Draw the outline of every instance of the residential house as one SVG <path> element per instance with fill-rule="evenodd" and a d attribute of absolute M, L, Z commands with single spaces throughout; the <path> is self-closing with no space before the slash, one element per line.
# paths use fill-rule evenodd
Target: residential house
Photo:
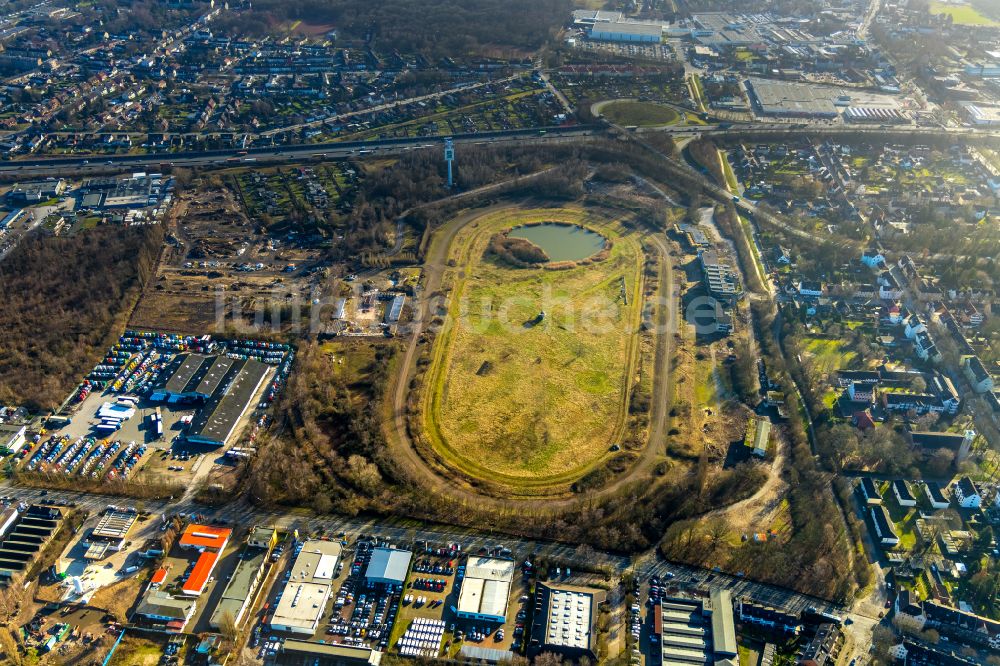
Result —
<path fill-rule="evenodd" d="M 981 496 L 974 484 L 968 476 L 963 476 L 960 480 L 953 485 L 953 494 L 959 506 L 963 508 L 979 508 L 981 505 Z"/>
<path fill-rule="evenodd" d="M 751 601 L 741 599 L 736 602 L 736 613 L 741 623 L 753 625 L 767 630 L 783 634 L 798 635 L 802 629 L 799 620 L 799 616 L 788 612 L 755 603 Z"/>
<path fill-rule="evenodd" d="M 904 333 L 907 339 L 914 340 L 918 333 L 926 332 L 927 330 L 926 326 L 921 318 L 915 314 L 911 314 L 905 321 Z"/>
<path fill-rule="evenodd" d="M 945 413 L 953 415 L 957 413 L 961 403 L 960 395 L 950 378 L 935 371 L 927 383 L 928 391 L 934 394 L 941 400 Z"/>
<path fill-rule="evenodd" d="M 914 341 L 914 349 L 918 357 L 926 361 L 936 362 L 940 360 L 941 354 L 928 331 L 923 331 L 916 334 Z"/>
<path fill-rule="evenodd" d="M 881 374 L 877 371 L 860 371 L 840 370 L 837 372 L 838 384 L 842 387 L 847 387 L 854 382 L 858 382 L 875 385 L 879 384 L 881 380 Z"/>
<path fill-rule="evenodd" d="M 873 429 L 877 426 L 869 410 L 865 409 L 866 410 L 855 411 L 852 416 L 852 425 L 863 431 Z"/>
<path fill-rule="evenodd" d="M 876 483 L 869 477 L 862 477 L 858 486 L 861 493 L 864 497 L 867 505 L 881 505 L 884 501 Z"/>
<path fill-rule="evenodd" d="M 864 300 L 874 299 L 878 291 L 876 285 L 864 283 L 866 284 L 861 284 L 855 285 L 853 292 L 853 296 L 855 299 Z"/>
<path fill-rule="evenodd" d="M 881 300 L 897 300 L 901 298 L 903 294 L 902 287 L 891 271 L 883 271 L 879 276 L 877 281 L 879 286 L 879 290 L 878 295 Z"/>
<path fill-rule="evenodd" d="M 971 355 L 962 357 L 962 364 L 963 370 L 974 391 L 981 394 L 992 391 L 994 387 L 992 377 L 979 357 L 974 355 Z"/>
<path fill-rule="evenodd" d="M 944 406 L 938 397 L 930 394 L 921 394 L 906 392 L 899 392 L 881 391 L 880 395 L 884 409 L 896 412 L 906 412 L 912 410 L 919 415 L 930 413 L 943 413 Z"/>
<path fill-rule="evenodd" d="M 933 600 L 928 600 L 922 605 L 927 616 L 926 627 L 936 629 L 940 634 L 950 637 L 953 642 L 959 642 L 987 647 L 995 650 L 1000 648 L 1000 622 L 971 612 L 944 605 Z"/>
<path fill-rule="evenodd" d="M 894 604 L 894 611 L 897 617 L 904 617 L 913 622 L 918 631 L 923 629 L 927 619 L 922 606 L 915 594 L 905 588 L 901 588 L 897 594 Z"/>
<path fill-rule="evenodd" d="M 838 654 L 841 635 L 838 625 L 831 623 L 825 623 L 818 626 L 815 635 L 801 647 L 797 656 L 797 665 L 802 666 L 824 666 L 828 664 L 832 665 L 836 663 Z"/>
<path fill-rule="evenodd" d="M 797 286 L 797 291 L 800 296 L 805 297 L 820 298 L 824 293 L 824 286 L 822 282 L 807 280 L 801 280 Z"/>
<path fill-rule="evenodd" d="M 892 482 L 892 489 L 898 503 L 901 507 L 911 507 L 916 506 L 916 500 L 910 492 L 905 480 L 897 479 Z"/>
<path fill-rule="evenodd" d="M 875 393 L 874 385 L 860 382 L 852 382 L 848 388 L 848 395 L 852 401 L 861 403 L 870 404 L 874 403 Z"/>
<path fill-rule="evenodd" d="M 950 502 L 939 485 L 933 481 L 927 481 L 924 485 L 925 493 L 931 505 L 935 509 L 945 509 L 950 506 Z"/>
<path fill-rule="evenodd" d="M 974 430 L 969 429 L 960 434 L 956 433 L 929 431 L 912 431 L 908 433 L 911 444 L 922 452 L 927 458 L 935 454 L 938 450 L 945 449 L 952 451 L 955 455 L 954 459 L 956 464 L 965 460 L 971 451 L 971 446 L 977 434 Z"/>
<path fill-rule="evenodd" d="M 904 276 L 909 280 L 917 278 L 919 274 L 915 264 L 909 255 L 904 255 L 898 260 L 897 264 Z"/>
<path fill-rule="evenodd" d="M 893 525 L 889 518 L 884 506 L 878 505 L 876 506 L 869 506 L 869 511 L 872 521 L 879 543 L 889 546 L 893 546 L 899 543 L 899 539 L 894 530 Z"/>
<path fill-rule="evenodd" d="M 894 659 L 903 664 L 918 664 L 922 666 L 975 666 L 978 662 L 962 655 L 951 649 L 944 642 L 934 645 L 917 642 L 906 637 L 902 642 L 890 648 L 889 653 Z"/>
<path fill-rule="evenodd" d="M 985 393 L 985 400 L 990 409 L 991 414 L 994 421 L 1000 423 L 1000 392 L 994 391 Z"/>
<path fill-rule="evenodd" d="M 742 288 L 738 273 L 733 268 L 727 259 L 723 260 L 715 250 L 704 250 L 700 252 L 699 257 L 705 282 L 712 295 L 728 302 L 734 302 L 742 294 Z"/>
<path fill-rule="evenodd" d="M 885 264 L 885 258 L 881 251 L 876 248 L 870 248 L 863 251 L 861 259 L 862 264 L 870 268 L 874 269 L 883 267 Z"/>
<path fill-rule="evenodd" d="M 880 322 L 887 325 L 898 326 L 902 321 L 902 308 L 898 302 L 894 302 L 882 307 L 880 314 Z"/>

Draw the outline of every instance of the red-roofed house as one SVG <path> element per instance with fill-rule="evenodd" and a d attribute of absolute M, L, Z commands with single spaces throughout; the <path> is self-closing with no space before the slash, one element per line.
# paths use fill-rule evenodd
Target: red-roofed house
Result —
<path fill-rule="evenodd" d="M 191 523 L 185 530 L 178 543 L 181 548 L 192 548 L 201 551 L 221 552 L 225 547 L 232 533 L 232 529 Z"/>
<path fill-rule="evenodd" d="M 184 595 L 189 596 L 197 596 L 201 594 L 205 587 L 219 558 L 219 553 L 206 551 L 202 552 L 181 588 Z"/>
<path fill-rule="evenodd" d="M 168 568 L 160 568 L 152 576 L 150 581 L 151 585 L 159 585 L 163 583 L 165 579 L 168 572 Z"/>
<path fill-rule="evenodd" d="M 853 412 L 852 421 L 854 426 L 861 430 L 865 430 L 875 428 L 875 423 L 871 415 L 867 410 Z"/>

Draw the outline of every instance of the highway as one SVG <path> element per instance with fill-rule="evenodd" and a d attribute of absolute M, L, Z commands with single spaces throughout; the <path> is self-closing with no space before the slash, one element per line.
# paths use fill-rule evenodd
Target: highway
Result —
<path fill-rule="evenodd" d="M 356 156 L 398 153 L 423 147 L 442 146 L 444 137 L 388 138 L 370 141 L 335 142 L 259 147 L 242 150 L 237 148 L 191 152 L 159 153 L 129 155 L 40 158 L 0 162 L 0 175 L 67 175 L 154 168 L 165 166 L 181 167 L 234 166 L 262 163 L 290 162 L 313 158 L 344 158 Z M 481 144 L 514 141 L 539 143 L 565 140 L 590 135 L 602 129 L 601 125 L 578 125 L 569 127 L 553 127 L 453 135 L 454 144 Z"/>
<path fill-rule="evenodd" d="M 45 157 L 0 162 L 0 175 L 40 177 L 92 174 L 164 167 L 209 167 L 283 163 L 315 158 L 340 159 L 362 155 L 395 154 L 423 147 L 442 145 L 443 136 L 396 138 L 365 141 L 333 142 L 254 147 L 244 150 L 237 148 L 182 152 L 103 156 Z M 750 141 L 786 140 L 792 137 L 852 140 L 868 136 L 890 141 L 919 138 L 956 140 L 1000 141 L 1000 130 L 958 127 L 876 126 L 818 123 L 757 122 L 640 129 L 637 133 L 664 132 L 680 138 L 707 136 L 723 141 L 743 140 Z M 564 127 L 560 126 L 452 135 L 455 144 L 513 142 L 541 143 L 566 140 L 609 132 L 609 126 L 603 123 Z"/>

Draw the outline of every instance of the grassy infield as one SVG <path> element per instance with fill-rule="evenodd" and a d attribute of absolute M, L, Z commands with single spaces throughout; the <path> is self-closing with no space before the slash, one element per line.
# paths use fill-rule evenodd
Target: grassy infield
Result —
<path fill-rule="evenodd" d="M 658 104 L 647 102 L 619 101 L 606 104 L 600 113 L 613 123 L 625 126 L 659 126 L 676 124 L 680 119 L 680 114 L 672 108 Z"/>
<path fill-rule="evenodd" d="M 473 476 L 525 489 L 576 480 L 608 455 L 609 446 L 620 439 L 626 420 L 630 381 L 638 372 L 637 336 L 626 331 L 637 330 L 640 316 L 643 253 L 638 238 L 614 222 L 576 208 L 535 210 L 512 209 L 486 215 L 458 233 L 449 252 L 457 265 L 446 279 L 451 281 L 450 318 L 436 343 L 424 407 L 425 429 L 435 447 L 451 464 Z M 491 235 L 524 223 L 558 221 L 584 225 L 599 232 L 614 243 L 607 259 L 565 270 L 523 269 L 501 267 L 483 255 Z M 595 303 L 602 303 L 600 326 L 585 326 L 580 315 Z M 548 308 L 543 323 L 525 326 L 544 308 Z M 621 301 L 623 278 L 629 305 Z"/>

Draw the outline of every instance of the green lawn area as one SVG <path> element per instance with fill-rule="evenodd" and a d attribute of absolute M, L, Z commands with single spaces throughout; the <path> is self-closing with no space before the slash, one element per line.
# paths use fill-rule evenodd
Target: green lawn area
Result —
<path fill-rule="evenodd" d="M 127 635 L 122 640 L 115 652 L 110 662 L 110 666 L 154 666 L 159 663 L 163 653 L 163 645 L 152 640 L 139 636 Z"/>
<path fill-rule="evenodd" d="M 679 113 L 670 107 L 648 102 L 642 102 L 620 101 L 607 104 L 601 109 L 601 114 L 613 123 L 626 126 L 654 126 L 671 125 L 677 123 L 680 119 Z"/>
<path fill-rule="evenodd" d="M 911 551 L 916 545 L 917 538 L 915 522 L 919 515 L 916 507 L 901 507 L 896 500 L 890 484 L 887 483 L 883 491 L 884 505 L 890 517 L 894 524 L 894 528 L 900 541 L 897 547 L 902 550 Z M 911 495 L 913 490 L 911 487 Z"/>
<path fill-rule="evenodd" d="M 704 90 L 700 78 L 697 74 L 692 74 L 691 79 L 693 91 L 696 98 L 694 101 L 698 107 L 702 112 L 706 111 L 705 98 Z"/>
<path fill-rule="evenodd" d="M 929 8 L 930 14 L 946 14 L 951 16 L 955 25 L 984 26 L 994 27 L 1000 26 L 1000 22 L 986 16 L 969 4 L 959 5 L 934 0 L 930 3 Z"/>
<path fill-rule="evenodd" d="M 856 357 L 856 352 L 844 349 L 845 345 L 843 340 L 807 337 L 804 341 L 805 350 L 814 358 L 815 368 L 818 372 L 829 374 L 841 369 L 849 368 Z"/>

